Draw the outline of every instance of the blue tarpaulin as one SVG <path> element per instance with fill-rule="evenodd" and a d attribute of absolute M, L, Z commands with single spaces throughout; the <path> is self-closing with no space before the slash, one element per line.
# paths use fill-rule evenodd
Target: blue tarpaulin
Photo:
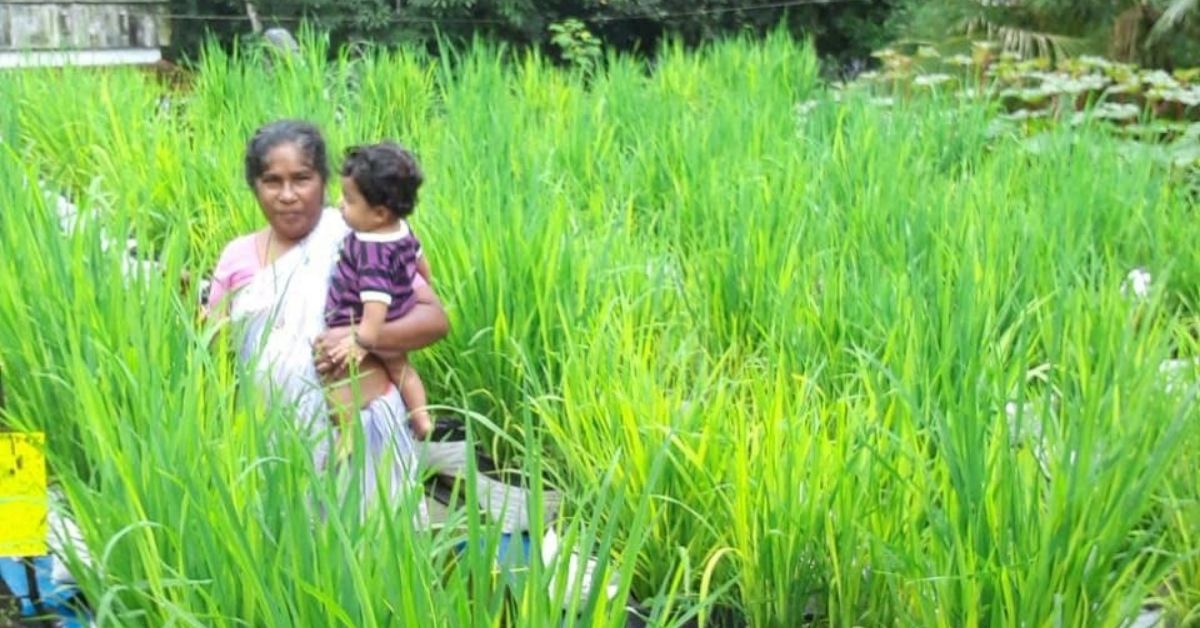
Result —
<path fill-rule="evenodd" d="M 82 596 L 77 588 L 54 583 L 51 576 L 53 561 L 52 556 L 40 556 L 26 559 L 0 558 L 0 579 L 16 600 L 21 618 L 47 620 L 65 628 L 83 628 L 89 624 L 89 619 L 83 611 Z M 31 572 L 35 582 L 30 582 Z"/>

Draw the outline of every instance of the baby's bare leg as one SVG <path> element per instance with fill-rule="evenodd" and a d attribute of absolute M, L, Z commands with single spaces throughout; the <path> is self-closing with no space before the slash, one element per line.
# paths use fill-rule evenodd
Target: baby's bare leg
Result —
<path fill-rule="evenodd" d="M 419 376 L 408 361 L 407 355 L 384 362 L 392 381 L 398 388 L 409 414 L 410 427 L 417 438 L 424 439 L 432 429 L 432 423 L 426 409 L 428 402 L 424 386 Z"/>

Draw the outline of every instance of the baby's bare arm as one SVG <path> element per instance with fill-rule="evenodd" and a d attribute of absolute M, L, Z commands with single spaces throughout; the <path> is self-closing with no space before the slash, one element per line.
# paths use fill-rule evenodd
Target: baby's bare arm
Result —
<path fill-rule="evenodd" d="M 421 349 L 445 337 L 449 331 L 449 321 L 441 302 L 429 285 L 415 286 L 418 303 L 416 307 L 402 318 L 385 323 L 373 354 L 391 356 L 399 352 Z M 348 326 L 329 329 L 319 335 L 314 345 L 316 355 L 314 361 L 319 372 L 323 373 L 337 367 L 338 363 L 330 359 L 330 351 L 352 333 Z"/>
<path fill-rule="evenodd" d="M 363 315 L 355 332 L 356 338 L 361 347 L 369 351 L 373 351 L 379 341 L 382 329 L 385 322 L 388 309 L 388 304 L 377 301 L 368 301 L 363 303 Z"/>
<path fill-rule="evenodd" d="M 386 314 L 387 305 L 380 302 L 364 302 L 363 316 L 359 323 L 354 329 L 352 334 L 348 335 L 338 344 L 329 349 L 328 355 L 335 365 L 344 365 L 348 363 L 359 364 L 377 345 Z"/>

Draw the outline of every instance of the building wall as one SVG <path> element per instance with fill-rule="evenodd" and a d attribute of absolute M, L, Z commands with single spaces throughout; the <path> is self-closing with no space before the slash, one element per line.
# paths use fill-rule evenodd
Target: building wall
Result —
<path fill-rule="evenodd" d="M 166 19 L 167 4 L 159 1 L 93 2 L 37 2 L 17 0 L 7 0 L 0 4 L 0 50 L 96 49 L 109 48 L 158 48 L 169 44 L 169 30 Z"/>
<path fill-rule="evenodd" d="M 123 2 L 99 2 L 95 0 L 77 0 L 73 2 L 45 2 L 29 0 L 4 0 L 0 5 L 0 67 L 19 65 L 61 65 L 65 63 L 95 64 L 152 62 L 160 58 L 160 49 L 169 44 L 170 36 L 166 2 L 161 0 L 127 0 Z"/>

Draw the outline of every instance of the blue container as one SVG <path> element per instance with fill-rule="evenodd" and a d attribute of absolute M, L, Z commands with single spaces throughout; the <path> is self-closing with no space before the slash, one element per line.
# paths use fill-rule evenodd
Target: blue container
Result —
<path fill-rule="evenodd" d="M 27 619 L 48 619 L 65 628 L 83 628 L 89 624 L 90 619 L 83 611 L 82 597 L 79 590 L 73 586 L 56 586 L 51 579 L 52 559 L 49 555 L 25 559 L 0 558 L 0 578 L 18 601 L 20 616 Z M 26 560 L 32 565 L 36 586 L 31 586 Z M 33 595 L 34 590 L 38 595 L 36 599 Z"/>
<path fill-rule="evenodd" d="M 528 566 L 531 554 L 531 541 L 528 533 L 523 532 L 518 534 L 505 533 L 500 536 L 496 550 L 496 562 L 502 574 L 509 575 L 510 570 L 523 568 Z M 456 550 L 459 554 L 463 553 L 467 547 L 465 540 L 457 545 Z"/>

